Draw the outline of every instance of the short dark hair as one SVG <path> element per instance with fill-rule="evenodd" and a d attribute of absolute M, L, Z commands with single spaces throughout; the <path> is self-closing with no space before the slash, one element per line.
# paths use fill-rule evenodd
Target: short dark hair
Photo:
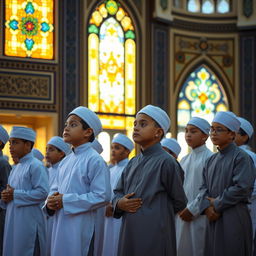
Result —
<path fill-rule="evenodd" d="M 33 149 L 34 144 L 35 143 L 29 140 L 21 139 L 24 143 L 29 142 L 31 143 L 31 149 Z"/>
<path fill-rule="evenodd" d="M 0 147 L 0 151 L 4 149 L 5 145 L 1 140 L 0 143 L 1 141 Z"/>
<path fill-rule="evenodd" d="M 82 128 L 85 130 L 89 128 L 91 128 L 82 118 L 80 121 L 81 125 L 82 123 Z M 94 133 L 90 136 L 89 141 L 89 142 L 93 142 L 95 138 Z"/>
<path fill-rule="evenodd" d="M 248 144 L 250 139 L 247 133 L 241 128 L 240 128 L 238 132 L 238 134 L 240 134 L 242 136 L 248 136 L 248 138 L 246 142 L 244 143 L 247 144 Z"/>
<path fill-rule="evenodd" d="M 153 120 L 155 123 L 155 127 L 159 128 L 163 130 L 163 133 L 161 137 L 161 141 L 164 137 L 164 131 L 162 127 L 160 126 L 158 122 L 153 119 Z"/>

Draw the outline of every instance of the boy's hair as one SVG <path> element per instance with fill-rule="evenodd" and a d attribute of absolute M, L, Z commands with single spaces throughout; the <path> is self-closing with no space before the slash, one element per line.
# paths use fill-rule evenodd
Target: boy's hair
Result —
<path fill-rule="evenodd" d="M 155 127 L 162 129 L 163 133 L 160 139 L 161 141 L 164 137 L 164 131 L 162 127 L 160 126 L 158 122 L 153 119 L 153 120 L 155 123 Z"/>
<path fill-rule="evenodd" d="M 5 145 L 2 141 L 0 141 L 1 145 L 0 143 L 0 151 L 2 151 L 4 149 Z"/>
<path fill-rule="evenodd" d="M 89 129 L 87 128 L 92 128 L 82 119 L 81 118 L 80 123 L 81 123 L 84 130 Z M 90 136 L 89 141 L 89 142 L 93 142 L 95 138 L 94 133 Z"/>
<path fill-rule="evenodd" d="M 34 145 L 34 142 L 30 141 L 31 140 L 19 139 L 25 143 L 28 142 L 32 143 L 31 144 L 31 151 Z"/>
<path fill-rule="evenodd" d="M 238 134 L 240 134 L 242 136 L 246 136 L 247 134 L 248 138 L 246 142 L 244 143 L 247 144 L 248 144 L 250 139 L 247 133 L 241 128 L 239 128 Z"/>
<path fill-rule="evenodd" d="M 61 159 L 62 161 L 63 157 L 64 159 L 66 155 L 64 151 L 61 150 L 57 147 L 53 145 L 51 146 L 55 147 L 57 151 L 61 153 L 62 151 L 64 154 L 64 155 Z"/>

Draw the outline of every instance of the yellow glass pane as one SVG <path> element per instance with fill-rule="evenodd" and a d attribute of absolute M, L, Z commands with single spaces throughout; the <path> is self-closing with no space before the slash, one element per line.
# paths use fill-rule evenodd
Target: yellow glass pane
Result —
<path fill-rule="evenodd" d="M 5 48 L 4 53 L 8 56 L 26 57 L 46 59 L 53 59 L 54 53 L 53 41 L 54 39 L 53 29 L 54 19 L 54 0 L 33 0 L 29 1 L 21 0 L 5 0 Z"/>
<path fill-rule="evenodd" d="M 96 112 L 100 111 L 99 110 L 99 84 L 98 80 L 99 74 L 99 39 L 97 35 L 95 34 L 90 34 L 88 38 L 88 57 L 89 55 L 88 62 L 88 97 L 89 101 L 88 105 L 90 109 Z"/>
<path fill-rule="evenodd" d="M 135 108 L 136 106 L 136 77 L 136 47 L 135 43 L 132 39 L 128 39 L 125 43 L 125 86 L 125 113 L 128 114 L 134 115 L 136 110 Z"/>

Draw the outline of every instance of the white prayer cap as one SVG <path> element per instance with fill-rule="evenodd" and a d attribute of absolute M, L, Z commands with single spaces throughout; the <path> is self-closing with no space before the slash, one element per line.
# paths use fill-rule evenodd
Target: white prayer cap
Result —
<path fill-rule="evenodd" d="M 34 148 L 33 147 L 32 152 L 34 157 L 41 161 L 44 159 L 44 156 L 38 149 Z"/>
<path fill-rule="evenodd" d="M 161 144 L 164 148 L 165 147 L 171 151 L 177 156 L 178 156 L 181 151 L 181 148 L 179 144 L 176 139 L 172 138 L 165 138 L 161 140 Z"/>
<path fill-rule="evenodd" d="M 93 139 L 95 140 L 91 143 L 91 145 L 95 151 L 99 153 L 100 155 L 103 151 L 103 147 L 102 146 L 97 139 Z"/>
<path fill-rule="evenodd" d="M 197 127 L 198 128 L 204 133 L 208 135 L 210 130 L 210 124 L 205 119 L 198 117 L 192 117 L 188 123 L 189 126 L 189 124 Z"/>
<path fill-rule="evenodd" d="M 89 127 L 93 129 L 94 135 L 95 136 L 97 136 L 102 130 L 102 125 L 100 120 L 96 114 L 94 112 L 87 108 L 82 106 L 80 106 L 76 108 L 71 112 L 70 112 L 68 116 L 72 115 L 73 114 L 78 116 L 89 125 Z"/>
<path fill-rule="evenodd" d="M 10 138 L 17 138 L 27 140 L 33 142 L 35 142 L 36 136 L 36 134 L 34 130 L 30 128 L 17 126 L 13 126 L 13 127 L 10 133 Z"/>
<path fill-rule="evenodd" d="M 249 137 L 250 138 L 251 138 L 254 131 L 253 127 L 250 122 L 245 119 L 241 117 L 237 117 L 237 118 L 240 122 L 241 124 L 240 128 L 242 128 L 246 133 Z"/>
<path fill-rule="evenodd" d="M 55 136 L 53 137 L 49 140 L 47 144 L 48 144 L 52 145 L 60 150 L 66 154 L 64 155 L 69 155 L 67 154 L 71 153 L 71 149 L 69 144 L 64 142 L 63 138 L 62 138 L 58 136 Z"/>
<path fill-rule="evenodd" d="M 144 107 L 136 114 L 145 114 L 149 116 L 157 122 L 164 131 L 164 133 L 165 135 L 170 127 L 170 123 L 171 123 L 170 119 L 165 111 L 160 108 L 156 106 L 150 105 L 148 105 Z"/>
<path fill-rule="evenodd" d="M 220 111 L 219 113 L 218 111 L 214 118 L 212 122 L 220 123 L 221 124 L 228 128 L 230 130 L 234 132 L 238 132 L 240 127 L 240 122 L 237 118 L 235 114 L 232 112 L 226 111 Z"/>
<path fill-rule="evenodd" d="M 126 148 L 130 151 L 132 151 L 134 147 L 134 146 L 133 142 L 125 135 L 120 133 L 118 134 L 113 138 L 112 143 L 116 143 L 120 144 Z"/>
<path fill-rule="evenodd" d="M 9 139 L 9 136 L 7 132 L 3 127 L 3 126 L 0 125 L 0 142 L 1 140 L 3 144 L 6 144 Z"/>

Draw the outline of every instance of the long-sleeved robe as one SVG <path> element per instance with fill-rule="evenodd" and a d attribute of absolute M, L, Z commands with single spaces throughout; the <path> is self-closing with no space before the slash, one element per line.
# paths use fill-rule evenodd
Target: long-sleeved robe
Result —
<path fill-rule="evenodd" d="M 187 201 L 179 174 L 179 166 L 174 159 L 166 152 L 162 148 L 160 142 L 150 147 L 134 158 L 130 160 L 128 164 L 123 172 L 115 190 L 114 191 L 115 195 L 113 200 L 114 212 L 114 217 L 118 218 L 123 216 L 119 240 L 118 256 L 135 256 L 148 255 L 146 256 L 176 255 L 176 246 L 175 223 L 174 215 L 185 207 Z M 118 200 L 127 194 L 135 192 L 134 198 L 142 198 L 143 203 L 136 213 L 130 213 L 122 211 L 116 207 Z"/>
<path fill-rule="evenodd" d="M 121 218 L 117 219 L 112 217 L 105 217 L 105 227 L 104 234 L 103 251 L 102 256 L 117 256 L 117 255 L 119 236 L 121 225 Z M 114 195 L 113 191 L 116 187 L 119 180 L 124 169 L 128 163 L 129 161 L 128 159 L 124 159 L 118 163 L 110 169 L 110 181 L 112 193 L 112 200 L 114 196 Z"/>
<path fill-rule="evenodd" d="M 48 194 L 48 180 L 44 165 L 38 159 L 34 158 L 32 153 L 29 153 L 20 159 L 18 164 L 13 167 L 9 177 L 8 182 L 14 189 L 14 193 L 13 200 L 7 204 L 1 201 L 1 205 L 6 207 L 6 213 L 4 237 L 4 241 L 3 256 L 15 256 L 19 255 L 26 256 L 33 256 L 36 238 L 38 239 L 40 248 L 41 255 L 45 255 L 46 243 L 46 225 L 45 218 L 41 209 L 42 204 L 45 200 Z"/>
<path fill-rule="evenodd" d="M 197 197 L 200 188 L 202 184 L 202 177 L 203 167 L 207 159 L 213 154 L 206 146 L 207 145 L 203 145 L 194 149 L 193 149 L 191 153 L 187 155 L 182 159 L 180 163 L 185 173 L 184 185 L 183 185 L 188 201 L 187 207 L 189 211 L 193 214 L 194 218 L 192 222 L 185 222 L 177 215 L 176 222 L 177 249 L 177 255 L 180 256 L 204 256 L 204 249 L 205 237 L 206 223 L 207 221 L 206 216 L 200 215 L 199 206 L 199 201 Z"/>
<path fill-rule="evenodd" d="M 49 185 L 50 191 L 56 181 L 57 171 L 58 173 L 58 167 L 60 163 L 61 162 L 57 162 L 57 163 L 48 168 Z M 47 255 L 50 256 L 51 254 L 51 244 L 52 234 L 53 218 L 49 217 L 47 219 Z"/>
<path fill-rule="evenodd" d="M 227 147 L 210 157 L 206 162 L 203 173 L 203 184 L 200 190 L 201 199 L 200 208 L 201 213 L 204 213 L 205 209 L 210 206 L 210 202 L 206 199 L 207 195 L 209 197 L 215 198 L 214 207 L 216 211 L 221 214 L 220 218 L 215 221 L 207 222 L 205 255 L 210 256 L 247 256 L 251 255 L 252 249 L 252 225 L 247 204 L 251 194 L 256 174 L 252 159 L 243 150 L 239 148 L 233 143 L 227 146 Z"/>
<path fill-rule="evenodd" d="M 93 238 L 95 229 L 95 209 L 104 206 L 110 199 L 110 190 L 109 171 L 107 166 L 102 157 L 91 147 L 90 143 L 85 143 L 74 149 L 74 151 L 63 159 L 59 166 L 55 183 L 51 190 L 50 194 L 51 194 L 57 191 L 63 195 L 63 208 L 55 212 L 53 216 L 53 226 L 51 246 L 51 255 L 55 255 L 68 256 L 72 255 L 81 256 L 86 256 L 88 253 L 92 238 Z M 44 205 L 44 210 L 46 213 L 46 208 Z"/>
<path fill-rule="evenodd" d="M 11 169 L 11 167 L 7 160 L 3 157 L 3 154 L 1 150 L 0 153 L 0 193 L 5 189 L 7 184 L 8 179 Z M 3 239 L 4 232 L 5 214 L 5 210 L 1 208 L 0 209 L 0 255 L 2 255 Z M 0 198 L 1 198 L 1 194 L 0 194 Z"/>

